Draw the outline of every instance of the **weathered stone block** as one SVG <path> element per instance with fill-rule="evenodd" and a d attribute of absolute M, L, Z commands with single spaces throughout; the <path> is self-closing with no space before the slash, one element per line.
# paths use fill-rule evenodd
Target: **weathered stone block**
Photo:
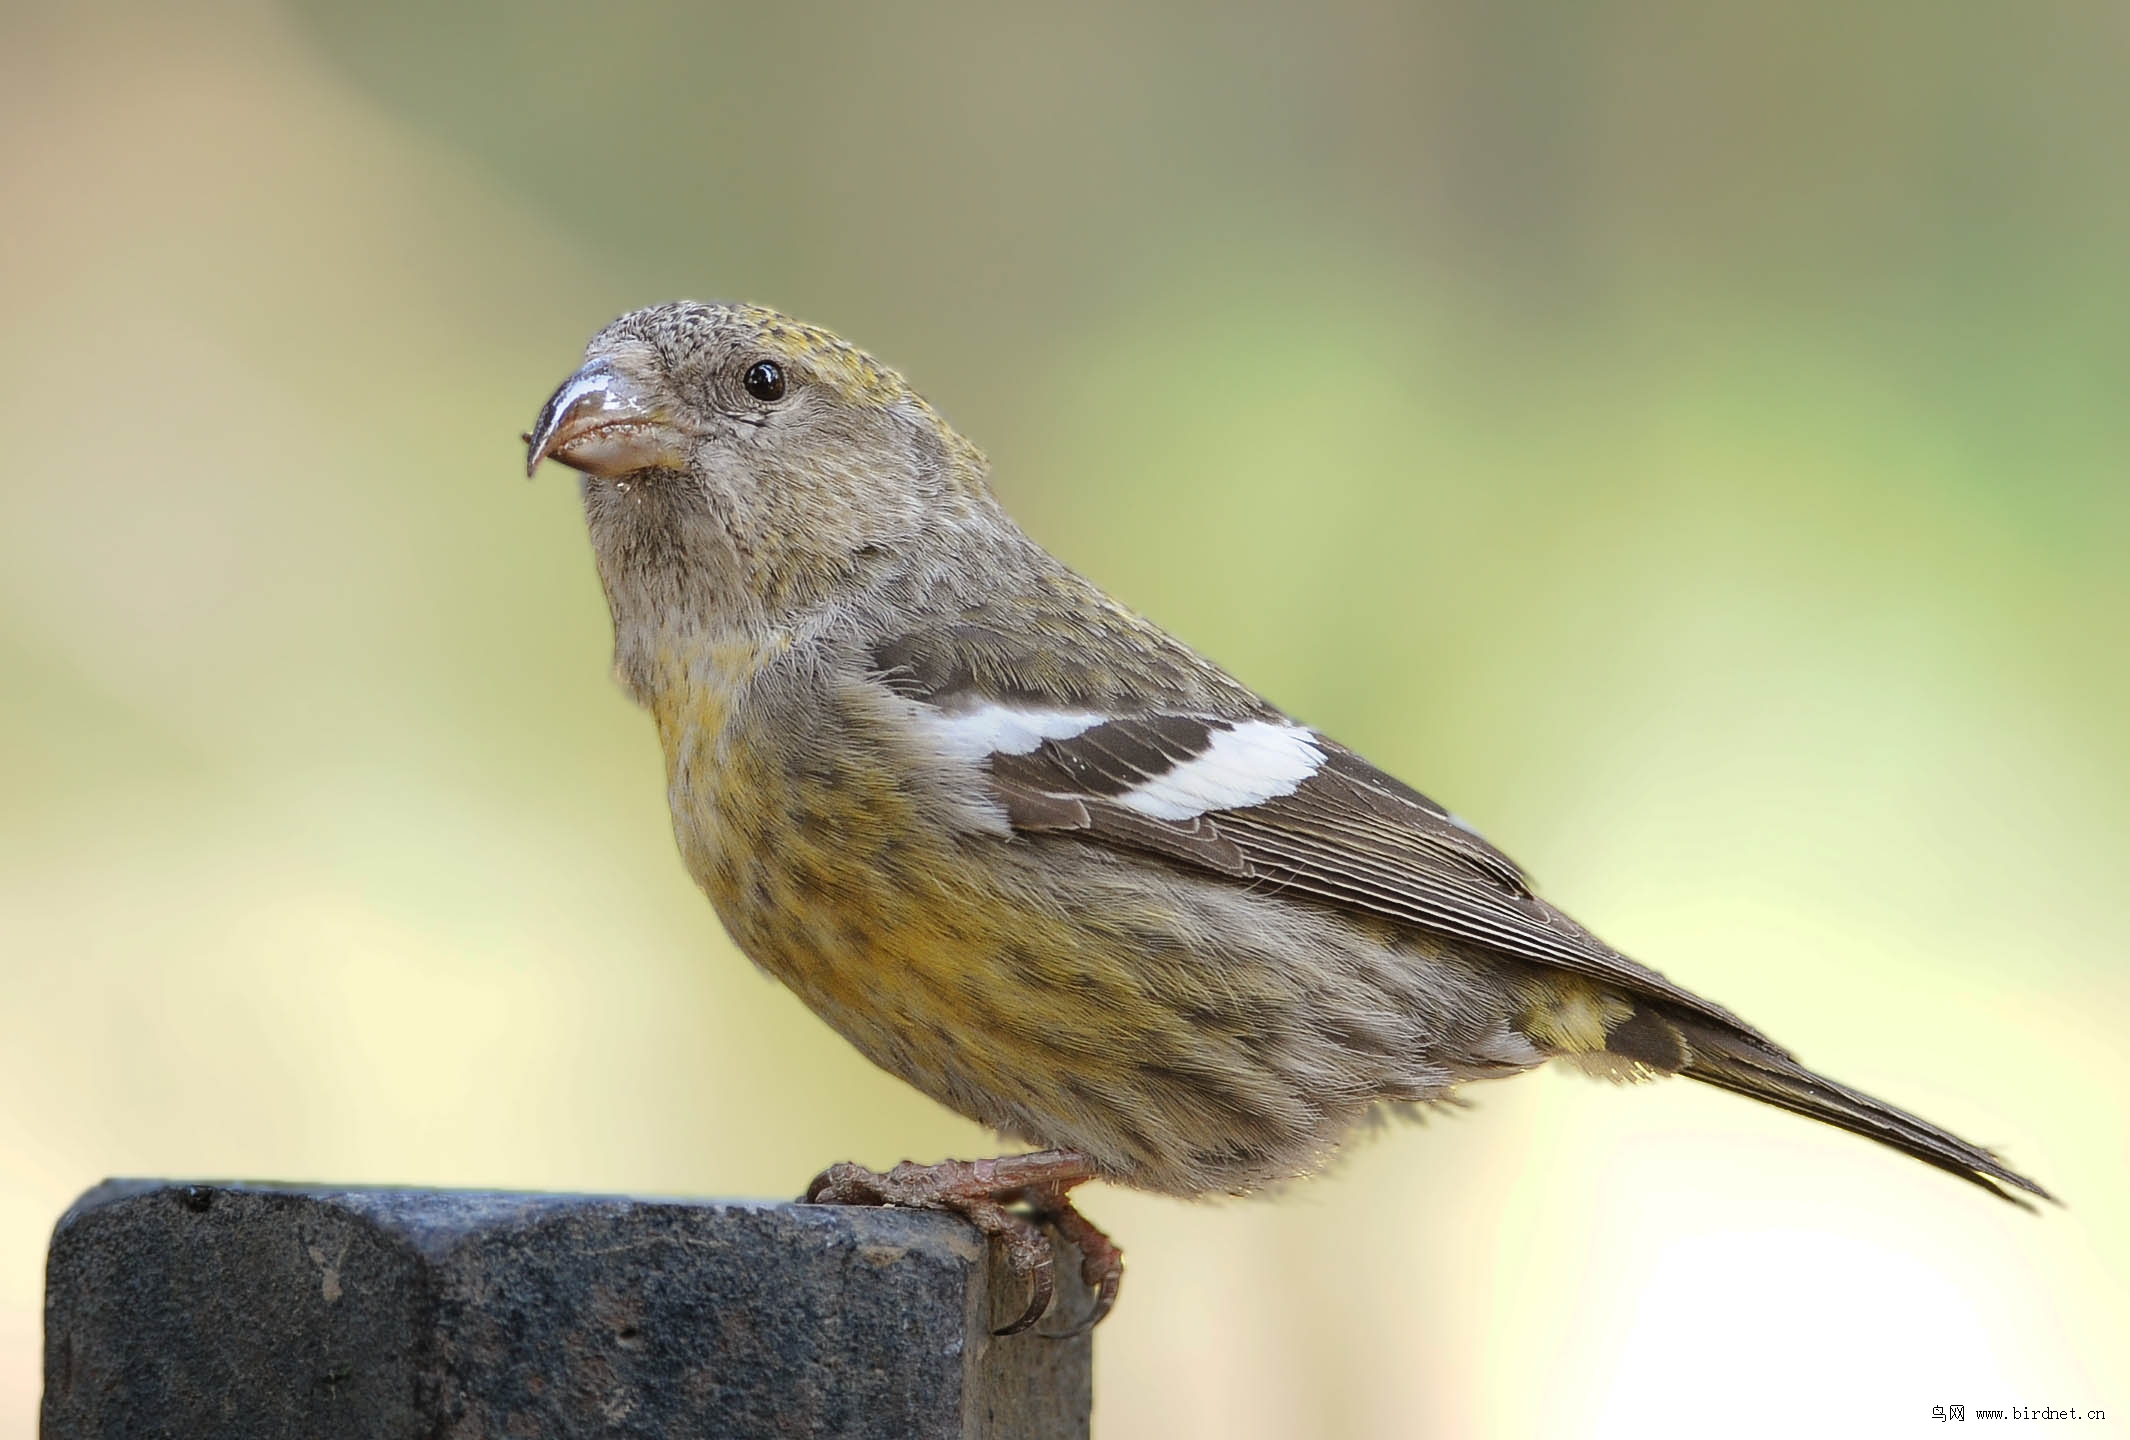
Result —
<path fill-rule="evenodd" d="M 1025 1293 L 969 1227 L 953 1217 L 896 1210 L 549 1195 L 335 1189 L 124 1181 L 90 1190 L 58 1224 L 48 1259 L 45 1440 L 91 1437 L 299 1437 L 303 1440 L 601 1436 L 1083 1437 L 1087 1432 L 1091 1378 L 1090 1341 L 989 1334 L 1016 1313 Z M 1067 1250 L 1054 1329 L 1087 1306 Z"/>

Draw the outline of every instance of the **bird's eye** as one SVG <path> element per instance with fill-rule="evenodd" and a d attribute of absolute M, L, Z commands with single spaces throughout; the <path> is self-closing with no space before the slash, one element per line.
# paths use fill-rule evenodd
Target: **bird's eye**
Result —
<path fill-rule="evenodd" d="M 743 377 L 743 384 L 750 395 L 762 402 L 774 402 L 785 394 L 786 382 L 782 367 L 771 361 L 756 361 L 746 371 Z"/>

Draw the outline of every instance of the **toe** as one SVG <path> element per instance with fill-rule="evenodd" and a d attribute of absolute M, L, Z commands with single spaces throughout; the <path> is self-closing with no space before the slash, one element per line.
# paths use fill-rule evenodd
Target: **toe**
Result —
<path fill-rule="evenodd" d="M 802 1203 L 853 1205 L 876 1205 L 887 1203 L 888 1197 L 883 1192 L 882 1176 L 854 1162 L 837 1162 L 821 1172 L 808 1186 Z"/>
<path fill-rule="evenodd" d="M 1122 1251 L 1106 1234 L 1089 1221 L 1063 1196 L 1047 1197 L 1041 1204 L 1041 1216 L 1054 1226 L 1061 1238 L 1078 1249 L 1081 1256 L 1081 1277 L 1095 1296 L 1088 1314 L 1056 1338 L 1070 1338 L 1088 1332 L 1106 1316 L 1116 1301 L 1123 1271 Z"/>

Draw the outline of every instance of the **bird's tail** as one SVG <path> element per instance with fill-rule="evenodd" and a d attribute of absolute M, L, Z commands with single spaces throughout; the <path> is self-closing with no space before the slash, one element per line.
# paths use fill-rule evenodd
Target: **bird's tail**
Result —
<path fill-rule="evenodd" d="M 1730 1029 L 1707 1017 L 1682 1012 L 1662 1002 L 1636 996 L 1633 1014 L 1608 1028 L 1605 1049 L 1612 1056 L 1648 1070 L 1677 1074 L 1859 1134 L 1965 1179 L 2022 1208 L 2035 1208 L 2018 1192 L 2052 1201 L 2056 1198 L 2035 1181 L 2011 1169 L 1998 1156 L 1924 1120 L 1814 1072 L 1756 1035 Z"/>

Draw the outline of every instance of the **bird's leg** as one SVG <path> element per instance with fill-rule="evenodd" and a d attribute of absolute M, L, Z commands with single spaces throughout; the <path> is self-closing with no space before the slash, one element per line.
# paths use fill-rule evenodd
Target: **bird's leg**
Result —
<path fill-rule="evenodd" d="M 905 1160 L 884 1174 L 848 1161 L 830 1166 L 808 1186 L 803 1203 L 894 1206 L 948 1211 L 963 1216 L 984 1235 L 1002 1240 L 1010 1268 L 1030 1286 L 1030 1304 L 1016 1320 L 994 1333 L 1002 1336 L 1018 1333 L 1036 1324 L 1049 1309 L 1054 1293 L 1054 1245 L 1037 1224 L 1047 1223 L 1082 1252 L 1082 1276 L 1097 1295 L 1091 1314 L 1065 1335 L 1082 1334 L 1105 1316 L 1114 1301 L 1122 1273 L 1122 1251 L 1071 1205 L 1069 1190 L 1096 1175 L 1086 1156 L 1072 1150 L 1048 1150 L 1013 1156 L 922 1165 Z"/>

